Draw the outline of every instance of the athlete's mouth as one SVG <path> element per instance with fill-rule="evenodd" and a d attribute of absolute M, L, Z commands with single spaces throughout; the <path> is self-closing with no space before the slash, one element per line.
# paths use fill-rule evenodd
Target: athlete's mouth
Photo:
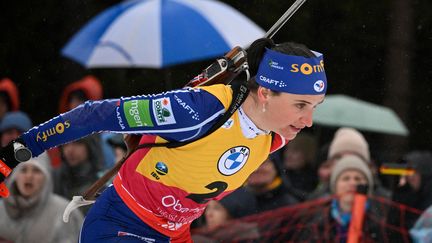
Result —
<path fill-rule="evenodd" d="M 301 131 L 302 129 L 303 128 L 299 128 L 292 125 L 290 125 L 291 130 L 292 130 L 297 133 Z"/>

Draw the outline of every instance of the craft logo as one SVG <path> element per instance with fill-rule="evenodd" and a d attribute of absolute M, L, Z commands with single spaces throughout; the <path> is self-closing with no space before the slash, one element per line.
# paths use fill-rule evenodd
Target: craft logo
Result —
<path fill-rule="evenodd" d="M 276 69 L 282 70 L 285 69 L 281 66 L 279 66 L 279 63 L 274 61 L 270 59 L 269 62 L 269 66 Z"/>
<path fill-rule="evenodd" d="M 50 136 L 57 135 L 55 134 L 60 134 L 64 133 L 65 129 L 67 129 L 70 127 L 70 123 L 67 119 L 67 121 L 57 123 L 55 126 L 56 127 L 52 127 L 44 131 L 40 132 L 38 132 L 36 137 L 36 141 L 41 141 L 46 142 Z"/>
<path fill-rule="evenodd" d="M 241 169 L 243 168 L 247 161 L 249 156 L 250 152 L 249 148 L 244 146 L 239 146 L 231 148 L 222 154 L 218 162 L 218 169 L 221 174 L 228 176 L 232 175 L 236 173 Z"/>
<path fill-rule="evenodd" d="M 149 100 L 131 100 L 129 101 L 125 101 L 123 107 L 124 114 L 128 125 L 132 128 L 139 127 L 152 127 L 154 126 L 150 116 Z"/>
<path fill-rule="evenodd" d="M 196 120 L 200 120 L 199 117 L 199 113 L 193 109 L 185 102 L 179 97 L 176 95 L 174 95 L 174 98 L 180 106 L 181 106 L 191 115 L 192 119 Z"/>
<path fill-rule="evenodd" d="M 152 101 L 153 103 L 153 111 L 157 125 L 166 125 L 173 124 L 177 123 L 173 115 L 170 98 L 159 98 L 161 99 L 156 99 Z"/>
<path fill-rule="evenodd" d="M 283 81 L 272 79 L 262 75 L 261 76 L 260 74 L 259 79 L 262 81 L 271 85 L 273 85 L 277 87 L 281 87 L 282 88 L 287 86 Z"/>
<path fill-rule="evenodd" d="M 300 72 L 305 75 L 309 75 L 313 73 L 325 72 L 324 71 L 324 63 L 322 59 L 320 62 L 320 64 L 314 65 L 312 65 L 308 63 L 304 63 L 300 65 L 298 64 L 292 64 L 291 67 L 290 72 L 294 72 L 295 73 Z"/>
<path fill-rule="evenodd" d="M 313 86 L 315 91 L 318 92 L 322 92 L 324 90 L 325 86 L 324 82 L 321 80 L 319 80 L 315 82 Z"/>

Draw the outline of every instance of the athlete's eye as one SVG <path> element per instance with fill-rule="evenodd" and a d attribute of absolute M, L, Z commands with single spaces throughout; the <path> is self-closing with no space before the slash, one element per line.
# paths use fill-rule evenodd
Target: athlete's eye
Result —
<path fill-rule="evenodd" d="M 296 107 L 299 109 L 304 109 L 306 105 L 307 104 L 301 103 L 297 104 L 296 103 Z"/>

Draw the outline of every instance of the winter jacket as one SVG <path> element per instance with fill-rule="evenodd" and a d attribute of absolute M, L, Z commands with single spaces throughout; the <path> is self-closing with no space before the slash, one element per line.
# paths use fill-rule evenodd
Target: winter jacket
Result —
<path fill-rule="evenodd" d="M 45 181 L 42 190 L 36 195 L 30 198 L 25 198 L 21 196 L 17 188 L 16 181 L 16 176 L 22 167 L 24 163 L 20 164 L 8 180 L 7 184 L 11 194 L 9 197 L 0 201 L 0 240 L 4 240 L 19 243 L 73 243 L 77 242 L 83 218 L 82 214 L 77 210 L 72 213 L 69 223 L 63 223 L 62 218 L 63 212 L 67 205 L 68 201 L 53 193 L 53 185 L 47 156 L 44 154 L 25 163 L 31 163 L 36 166 L 42 171 L 45 176 Z"/>

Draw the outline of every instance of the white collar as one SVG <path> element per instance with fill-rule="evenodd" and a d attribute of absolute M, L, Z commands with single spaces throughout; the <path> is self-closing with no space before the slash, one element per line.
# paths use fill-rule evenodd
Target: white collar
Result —
<path fill-rule="evenodd" d="M 257 127 L 253 122 L 246 114 L 243 110 L 241 106 L 238 110 L 240 125 L 243 133 L 246 138 L 254 138 L 259 135 L 267 135 L 271 133 L 268 131 L 263 130 Z"/>

